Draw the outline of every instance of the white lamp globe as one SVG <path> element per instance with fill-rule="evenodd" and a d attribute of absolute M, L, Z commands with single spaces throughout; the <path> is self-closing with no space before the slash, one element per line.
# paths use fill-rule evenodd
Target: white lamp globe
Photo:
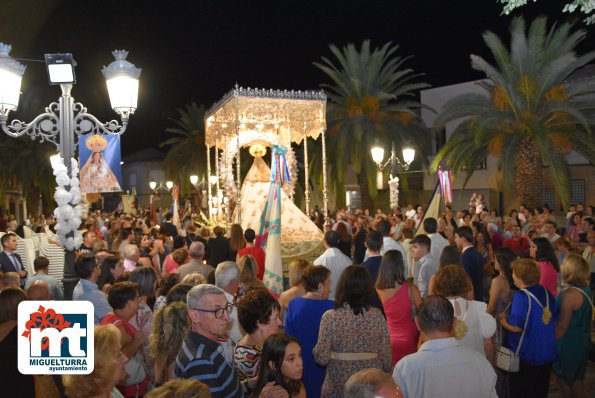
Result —
<path fill-rule="evenodd" d="M 4 43 L 0 43 L 0 110 L 3 112 L 13 111 L 17 109 L 19 100 L 22 77 L 26 68 L 26 67 L 8 55 L 13 46 Z"/>
<path fill-rule="evenodd" d="M 112 108 L 121 115 L 122 119 L 127 119 L 130 114 L 133 114 L 137 107 L 139 79 L 142 70 L 126 60 L 128 52 L 124 50 L 114 50 L 112 53 L 116 60 L 102 69 L 106 82 Z"/>

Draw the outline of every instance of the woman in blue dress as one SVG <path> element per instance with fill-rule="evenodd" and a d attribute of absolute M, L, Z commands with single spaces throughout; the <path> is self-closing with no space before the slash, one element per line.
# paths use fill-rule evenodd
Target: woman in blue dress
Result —
<path fill-rule="evenodd" d="M 551 293 L 543 286 L 539 285 L 540 275 L 540 270 L 536 262 L 530 259 L 523 258 L 513 261 L 512 266 L 514 283 L 519 289 L 513 296 L 510 314 L 500 313 L 498 319 L 503 328 L 508 330 L 506 347 L 515 352 L 520 342 L 520 367 L 519 372 L 509 373 L 510 381 L 510 397 L 515 398 L 547 398 L 552 365 L 558 358 L 555 330 L 555 324 L 558 314 L 555 299 Z"/>
<path fill-rule="evenodd" d="M 308 398 L 320 398 L 322 385 L 324 381 L 326 370 L 315 363 L 312 353 L 313 348 L 317 343 L 321 319 L 323 314 L 334 307 L 334 301 L 328 299 L 330 291 L 330 270 L 323 266 L 309 266 L 303 271 L 302 282 L 306 291 L 305 296 L 295 298 L 289 302 L 285 323 L 286 332 L 300 341 L 303 361 L 303 372 L 302 381 L 306 389 Z"/>

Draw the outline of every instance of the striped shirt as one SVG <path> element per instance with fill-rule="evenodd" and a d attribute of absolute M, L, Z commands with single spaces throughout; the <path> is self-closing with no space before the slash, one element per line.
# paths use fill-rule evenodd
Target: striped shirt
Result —
<path fill-rule="evenodd" d="M 203 382 L 209 387 L 212 398 L 241 398 L 244 396 L 242 387 L 235 368 L 228 360 L 224 354 L 224 347 L 220 344 L 205 337 L 193 331 L 189 331 L 188 335 L 185 339 L 176 359 L 176 367 L 174 373 L 176 378 L 183 378 L 194 379 Z"/>

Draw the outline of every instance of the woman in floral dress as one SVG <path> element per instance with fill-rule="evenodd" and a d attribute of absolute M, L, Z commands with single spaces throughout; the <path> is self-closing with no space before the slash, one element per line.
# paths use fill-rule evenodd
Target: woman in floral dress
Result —
<path fill-rule="evenodd" d="M 391 369 L 391 353 L 389 332 L 386 321 L 379 310 L 371 306 L 373 287 L 371 279 L 366 268 L 359 266 L 350 266 L 344 270 L 339 281 L 335 298 L 335 309 L 327 311 L 322 317 L 319 334 L 318 341 L 313 350 L 314 359 L 321 366 L 327 366 L 327 373 L 322 387 L 321 398 L 338 398 L 343 397 L 344 385 L 348 378 L 355 373 L 366 368 L 377 368 L 389 373 Z"/>

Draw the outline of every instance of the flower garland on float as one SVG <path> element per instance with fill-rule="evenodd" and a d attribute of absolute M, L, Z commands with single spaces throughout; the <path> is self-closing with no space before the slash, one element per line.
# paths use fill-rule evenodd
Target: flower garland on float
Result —
<path fill-rule="evenodd" d="M 75 158 L 71 158 L 71 177 L 69 177 L 67 168 L 61 155 L 55 155 L 50 158 L 57 185 L 54 197 L 58 207 L 53 211 L 57 221 L 55 228 L 60 244 L 66 249 L 71 251 L 79 248 L 83 240 L 81 232 L 78 229 L 84 214 L 84 210 L 81 204 L 81 196 L 80 183 L 78 178 L 79 170 L 78 163 Z"/>

